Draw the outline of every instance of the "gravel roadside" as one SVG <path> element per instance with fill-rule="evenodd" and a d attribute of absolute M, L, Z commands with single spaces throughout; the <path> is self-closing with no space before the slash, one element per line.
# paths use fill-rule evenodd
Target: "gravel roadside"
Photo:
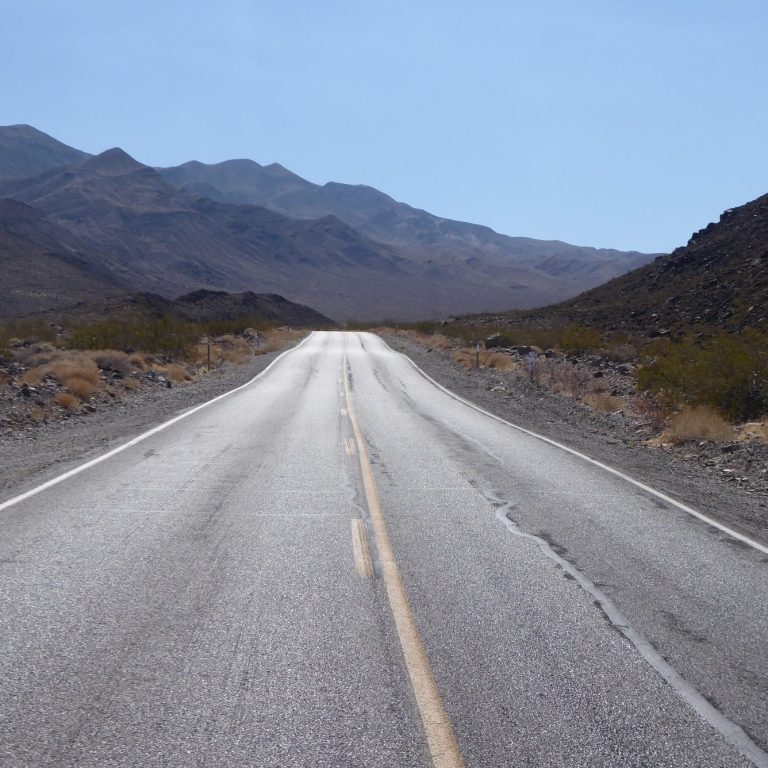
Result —
<path fill-rule="evenodd" d="M 237 365 L 227 364 L 196 381 L 170 388 L 160 386 L 143 389 L 94 412 L 83 412 L 64 420 L 29 426 L 24 430 L 14 429 L 0 433 L 0 500 L 19 494 L 117 446 L 186 410 L 246 383 L 261 372 L 284 350 L 253 357 L 247 362 Z"/>
<path fill-rule="evenodd" d="M 405 354 L 426 373 L 451 391 L 512 423 L 557 441 L 640 481 L 768 546 L 768 445 L 753 443 L 731 443 L 723 445 L 708 443 L 688 443 L 666 448 L 649 447 L 645 442 L 650 433 L 644 434 L 632 418 L 622 413 L 610 414 L 597 411 L 569 397 L 557 394 L 508 372 L 487 368 L 465 370 L 454 362 L 450 352 L 431 350 L 402 336 L 384 335 L 384 340 L 394 349 Z"/>
<path fill-rule="evenodd" d="M 604 414 L 565 396 L 553 393 L 511 373 L 489 369 L 463 369 L 454 362 L 449 352 L 428 349 L 401 336 L 384 336 L 392 348 L 407 355 L 429 375 L 449 389 L 510 422 L 553 439 L 621 471 L 763 543 L 768 545 L 768 446 L 759 444 L 687 444 L 670 448 L 650 448 L 630 417 L 623 414 Z M 282 352 L 272 352 L 238 365 L 227 365 L 195 382 L 167 389 L 163 387 L 148 388 L 102 408 L 67 419 L 0 432 L 0 499 L 11 497 L 123 443 L 173 416 L 245 383 L 265 369 Z"/>

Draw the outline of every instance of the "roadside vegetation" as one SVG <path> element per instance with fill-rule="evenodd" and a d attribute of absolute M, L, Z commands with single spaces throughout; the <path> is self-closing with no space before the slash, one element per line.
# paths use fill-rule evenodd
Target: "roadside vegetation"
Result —
<path fill-rule="evenodd" d="M 737 439 L 766 439 L 768 435 L 768 331 L 751 328 L 731 333 L 707 329 L 694 329 L 678 335 L 651 339 L 625 333 L 602 333 L 594 328 L 575 325 L 542 328 L 525 326 L 509 327 L 453 321 L 444 323 L 428 322 L 374 324 L 352 323 L 353 327 L 404 335 L 432 350 L 450 351 L 455 362 L 469 371 L 476 366 L 506 371 L 603 412 L 628 412 L 652 427 L 663 441 L 727 441 Z M 536 363 L 531 369 L 528 354 L 533 350 Z"/>
<path fill-rule="evenodd" d="M 34 319 L 12 321 L 0 325 L 0 425 L 16 427 L 30 421 L 36 423 L 63 417 L 131 396 L 148 388 L 183 386 L 222 369 L 225 365 L 245 363 L 250 358 L 280 349 L 300 338 L 303 332 L 284 327 L 276 328 L 256 317 L 245 317 L 232 321 L 209 321 L 198 323 L 183 323 L 164 318 L 123 317 L 68 328 Z"/>

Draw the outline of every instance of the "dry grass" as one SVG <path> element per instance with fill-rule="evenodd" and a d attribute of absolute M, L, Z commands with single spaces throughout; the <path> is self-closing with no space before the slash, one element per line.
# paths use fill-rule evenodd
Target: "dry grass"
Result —
<path fill-rule="evenodd" d="M 133 372 L 133 365 L 130 358 L 125 352 L 113 350 L 102 350 L 92 353 L 91 357 L 100 370 L 114 372 L 124 376 Z"/>
<path fill-rule="evenodd" d="M 746 441 L 755 440 L 764 442 L 768 442 L 768 418 L 758 422 L 748 422 L 741 426 L 738 437 L 739 441 Z"/>
<path fill-rule="evenodd" d="M 132 353 L 128 358 L 130 363 L 132 367 L 140 371 L 144 371 L 147 367 L 147 363 L 146 356 L 139 353 Z"/>
<path fill-rule="evenodd" d="M 4 387 L 5 386 L 9 383 L 10 379 L 10 377 L 5 373 L 6 372 L 0 371 L 0 387 Z"/>
<path fill-rule="evenodd" d="M 137 390 L 140 386 L 139 382 L 134 378 L 126 378 L 123 383 L 123 385 L 126 390 L 133 391 Z"/>
<path fill-rule="evenodd" d="M 593 393 L 583 396 L 582 401 L 599 411 L 609 413 L 614 413 L 623 409 L 625 405 L 624 400 L 620 397 L 604 393 Z"/>
<path fill-rule="evenodd" d="M 68 409 L 74 407 L 78 402 L 77 398 L 73 395 L 69 393 L 65 392 L 59 392 L 54 396 L 54 400 L 57 404 L 63 408 Z"/>
<path fill-rule="evenodd" d="M 96 391 L 96 386 L 84 378 L 77 376 L 72 376 L 66 379 L 66 386 L 70 393 L 77 397 L 80 401 L 88 402 Z"/>
<path fill-rule="evenodd" d="M 583 398 L 589 393 L 591 378 L 586 372 L 568 363 L 560 363 L 546 359 L 539 358 L 536 363 L 535 378 L 554 392 L 564 394 L 576 398 Z"/>
<path fill-rule="evenodd" d="M 471 348 L 460 348 L 455 351 L 452 359 L 466 369 L 474 368 L 477 364 L 477 353 L 475 349 Z M 480 350 L 480 366 L 484 368 L 484 358 L 486 359 L 491 354 L 484 350 Z"/>
<path fill-rule="evenodd" d="M 191 381 L 192 377 L 186 368 L 176 363 L 171 363 L 156 369 L 160 371 L 171 381 L 178 383 Z"/>
<path fill-rule="evenodd" d="M 433 334 L 433 335 L 425 337 L 425 344 L 429 349 L 447 351 L 452 349 L 455 347 L 455 343 L 447 337 L 441 334 Z"/>
<path fill-rule="evenodd" d="M 673 417 L 666 431 L 667 438 L 673 441 L 699 440 L 714 441 L 727 441 L 733 439 L 734 435 L 730 424 L 724 419 L 720 413 L 707 406 L 694 406 L 685 408 Z"/>
<path fill-rule="evenodd" d="M 518 367 L 511 357 L 509 355 L 502 353 L 494 352 L 489 355 L 486 362 L 487 367 L 503 371 L 509 371 L 514 370 Z"/>
<path fill-rule="evenodd" d="M 479 353 L 479 362 L 481 368 L 491 368 L 502 371 L 514 371 L 519 369 L 519 365 L 507 354 L 481 349 Z M 476 368 L 478 359 L 478 351 L 474 348 L 462 348 L 455 351 L 453 357 L 454 361 L 458 363 L 466 369 Z"/>

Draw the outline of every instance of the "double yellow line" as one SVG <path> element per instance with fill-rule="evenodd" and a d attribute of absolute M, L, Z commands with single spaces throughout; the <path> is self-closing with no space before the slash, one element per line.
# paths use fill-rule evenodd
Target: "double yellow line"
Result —
<path fill-rule="evenodd" d="M 395 558 L 381 507 L 378 491 L 367 451 L 356 416 L 350 388 L 346 352 L 343 358 L 343 379 L 347 413 L 355 435 L 364 488 L 376 544 L 383 579 L 409 676 L 425 732 L 434 768 L 463 768 L 464 764 L 455 735 L 439 693 L 431 666 L 409 605 L 402 579 Z"/>

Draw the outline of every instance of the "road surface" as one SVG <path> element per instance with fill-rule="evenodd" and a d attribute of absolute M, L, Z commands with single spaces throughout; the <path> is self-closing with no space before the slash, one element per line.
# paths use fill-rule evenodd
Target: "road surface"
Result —
<path fill-rule="evenodd" d="M 766 552 L 709 525 L 669 501 L 556 446 L 514 428 L 450 396 L 371 334 L 315 333 L 252 382 L 46 487 L 21 489 L 0 508 L 0 767 L 308 766 L 673 766 L 677 768 L 768 766 L 768 569 Z"/>

